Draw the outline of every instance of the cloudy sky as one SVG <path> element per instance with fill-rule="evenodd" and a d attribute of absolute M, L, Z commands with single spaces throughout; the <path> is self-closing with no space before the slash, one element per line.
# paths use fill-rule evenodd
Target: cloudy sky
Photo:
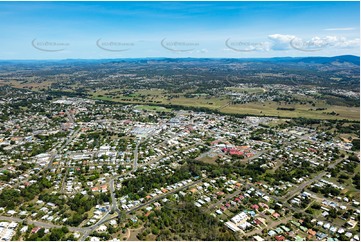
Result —
<path fill-rule="evenodd" d="M 108 58 L 173 57 L 229 57 L 233 58 L 299 56 L 330 56 L 350 54 L 359 55 L 360 9 L 359 2 L 0 2 L 0 59 L 48 59 L 87 58 L 91 59 Z"/>

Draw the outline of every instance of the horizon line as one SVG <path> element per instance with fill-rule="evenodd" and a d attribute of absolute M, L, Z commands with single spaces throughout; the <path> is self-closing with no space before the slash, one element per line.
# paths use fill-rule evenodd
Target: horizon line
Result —
<path fill-rule="evenodd" d="M 345 55 L 323 56 L 285 56 L 263 57 L 160 57 L 131 57 L 109 58 L 73 58 L 51 59 L 0 59 L 0 61 L 57 61 L 76 60 L 114 60 L 125 59 L 123 60 L 132 59 L 264 59 L 285 58 L 329 58 L 345 56 L 351 56 L 360 58 L 360 56 L 358 55 L 346 54 Z"/>

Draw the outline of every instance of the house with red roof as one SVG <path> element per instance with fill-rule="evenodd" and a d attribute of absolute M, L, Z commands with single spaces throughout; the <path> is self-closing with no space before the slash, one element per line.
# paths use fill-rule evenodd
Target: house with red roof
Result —
<path fill-rule="evenodd" d="M 268 209 L 270 207 L 268 205 L 262 202 L 259 202 L 258 204 L 260 207 Z"/>
<path fill-rule="evenodd" d="M 256 219 L 253 221 L 258 225 L 262 224 L 262 222 L 260 220 Z"/>
<path fill-rule="evenodd" d="M 230 155 L 241 156 L 244 154 L 243 152 L 238 150 L 234 148 L 231 148 L 231 150 L 230 148 L 228 152 Z"/>
<path fill-rule="evenodd" d="M 244 155 L 245 154 L 241 151 L 235 148 L 223 148 L 222 151 L 227 154 L 231 155 L 240 156 Z"/>
<path fill-rule="evenodd" d="M 311 229 L 308 229 L 307 233 L 310 235 L 310 239 L 311 238 L 316 235 L 317 232 Z"/>
<path fill-rule="evenodd" d="M 317 150 L 313 148 L 308 148 L 308 150 L 314 153 L 317 153 Z"/>
<path fill-rule="evenodd" d="M 38 227 L 34 227 L 31 231 L 31 233 L 36 233 L 42 228 Z"/>
<path fill-rule="evenodd" d="M 257 210 L 259 209 L 259 206 L 257 204 L 253 204 L 251 207 L 252 209 Z"/>
<path fill-rule="evenodd" d="M 276 235 L 275 238 L 277 241 L 284 241 L 285 239 L 286 238 L 282 235 Z"/>

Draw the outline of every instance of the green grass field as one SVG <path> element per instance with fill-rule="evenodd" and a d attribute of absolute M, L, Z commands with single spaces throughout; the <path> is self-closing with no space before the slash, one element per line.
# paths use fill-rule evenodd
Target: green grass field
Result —
<path fill-rule="evenodd" d="M 173 110 L 171 109 L 159 106 L 142 105 L 138 105 L 134 107 L 136 108 L 134 109 L 141 110 L 151 111 L 160 112 L 169 112 Z"/>
<path fill-rule="evenodd" d="M 360 120 L 360 108 L 358 107 L 335 106 L 328 105 L 323 102 L 318 102 L 314 107 L 309 104 L 304 105 L 298 104 L 284 104 L 280 105 L 276 102 L 267 102 L 263 103 L 259 102 L 255 102 L 243 104 L 228 105 L 229 99 L 225 98 L 213 98 L 199 97 L 189 98 L 181 96 L 167 100 L 158 90 L 156 95 L 150 94 L 155 91 L 151 91 L 146 92 L 149 96 L 141 100 L 134 100 L 134 97 L 123 96 L 115 98 L 104 96 L 99 97 L 100 93 L 93 94 L 93 98 L 103 100 L 115 101 L 129 103 L 147 105 L 145 104 L 168 105 L 176 105 L 192 107 L 201 107 L 219 111 L 226 114 L 242 114 L 264 116 L 276 116 L 288 118 L 296 118 L 301 117 L 313 119 L 339 119 Z M 295 111 L 283 110 L 278 110 L 277 107 L 286 108 L 295 108 Z M 326 110 L 314 110 L 319 107 L 326 108 Z M 331 115 L 326 113 L 336 112 L 339 115 Z M 144 109 L 149 109 L 146 105 Z"/>
<path fill-rule="evenodd" d="M 228 105 L 230 100 L 227 96 L 221 97 L 210 97 L 203 96 L 188 98 L 183 95 L 175 94 L 167 94 L 175 96 L 175 98 L 167 99 L 163 89 L 152 89 L 144 90 L 139 90 L 130 96 L 117 95 L 116 97 L 107 97 L 104 91 L 99 91 L 92 94 L 94 98 L 98 99 L 115 101 L 138 104 L 175 105 L 206 108 L 219 111 L 226 114 L 244 114 L 266 116 L 276 116 L 290 118 L 296 118 L 301 117 L 315 119 L 341 119 L 360 120 L 360 107 L 333 106 L 326 104 L 325 101 L 315 99 L 311 96 L 297 96 L 298 99 L 306 101 L 315 101 L 316 105 L 306 104 L 280 104 L 276 102 L 254 102 L 243 104 Z M 259 93 L 265 91 L 261 88 L 247 88 L 229 87 L 228 90 L 251 93 Z M 281 108 L 295 108 L 295 111 L 285 110 L 278 110 L 279 106 Z M 314 110 L 317 108 L 328 108 L 325 110 Z M 334 112 L 339 115 L 327 114 Z M 114 92 L 119 92 L 119 90 L 114 90 Z M 100 95 L 104 95 L 101 97 L 97 97 Z M 141 96 L 144 98 L 139 98 Z"/>
<path fill-rule="evenodd" d="M 344 119 L 359 120 L 360 112 L 359 107 L 331 106 L 329 105 L 324 105 L 321 107 L 326 107 L 328 110 L 312 111 L 309 109 L 313 108 L 317 108 L 310 105 L 290 104 L 292 105 L 279 105 L 275 102 L 269 102 L 265 103 L 253 102 L 254 103 L 240 104 L 228 106 L 220 110 L 221 112 L 228 113 L 247 114 L 256 115 L 275 116 L 295 118 L 300 117 L 316 119 Z M 287 108 L 295 108 L 295 111 L 281 110 L 277 110 L 278 107 Z M 326 114 L 333 111 L 339 116 Z"/>

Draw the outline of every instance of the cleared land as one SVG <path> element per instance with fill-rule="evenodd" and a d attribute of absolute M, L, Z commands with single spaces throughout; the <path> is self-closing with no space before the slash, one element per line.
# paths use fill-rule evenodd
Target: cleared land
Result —
<path fill-rule="evenodd" d="M 230 100 L 226 98 L 215 98 L 199 97 L 189 98 L 181 96 L 168 100 L 163 98 L 153 96 L 140 100 L 134 100 L 134 97 L 126 97 L 114 98 L 103 96 L 93 95 L 93 98 L 103 100 L 115 101 L 128 103 L 141 104 L 147 104 L 168 105 L 166 104 L 193 107 L 198 107 L 207 108 L 220 111 L 221 113 L 232 114 L 243 114 L 263 116 L 274 116 L 294 118 L 301 117 L 315 119 L 341 119 L 360 120 L 360 107 L 351 107 L 321 104 L 314 106 L 307 104 L 302 105 L 300 104 L 295 104 L 281 105 L 276 102 L 254 102 L 243 104 L 239 104 L 229 105 Z M 277 109 L 279 108 L 294 108 L 294 111 Z M 326 108 L 325 110 L 315 110 L 319 107 Z M 334 112 L 336 114 L 330 114 Z"/>
<path fill-rule="evenodd" d="M 155 111 L 158 112 L 170 112 L 171 110 L 171 109 L 159 106 L 142 105 L 138 105 L 134 108 L 137 110 Z"/>
<path fill-rule="evenodd" d="M 316 109 L 310 105 L 301 105 L 297 104 L 283 105 L 279 105 L 275 102 L 271 102 L 263 103 L 256 102 L 252 103 L 232 105 L 228 106 L 220 110 L 221 112 L 228 113 L 247 114 L 256 115 L 275 116 L 295 118 L 300 117 L 318 119 L 346 119 L 359 120 L 360 112 L 359 107 L 332 106 L 328 105 L 322 106 L 328 109 L 324 110 L 310 110 L 311 108 Z M 294 108 L 294 111 L 284 110 L 279 110 L 276 108 Z M 328 114 L 334 112 L 339 115 L 334 115 Z"/>
<path fill-rule="evenodd" d="M 94 99 L 119 102 L 133 104 L 139 104 L 138 109 L 150 111 L 161 111 L 168 112 L 171 110 L 160 106 L 165 105 L 178 105 L 188 107 L 192 107 L 205 108 L 219 111 L 226 114 L 239 114 L 263 116 L 275 116 L 289 118 L 294 118 L 301 117 L 315 119 L 339 119 L 360 120 L 360 107 L 352 107 L 333 105 L 329 105 L 322 101 L 314 99 L 312 96 L 293 96 L 300 100 L 315 101 L 316 105 L 295 103 L 288 104 L 273 102 L 252 102 L 244 104 L 230 104 L 230 100 L 228 96 L 215 97 L 203 95 L 192 97 L 187 97 L 178 93 L 168 93 L 164 90 L 160 89 L 145 89 L 137 90 L 133 93 L 129 94 L 122 94 L 127 90 L 119 89 L 112 90 L 99 90 L 89 93 L 90 97 Z M 14 81 L 8 82 L 0 81 L 0 85 L 4 85 L 9 84 L 17 88 L 22 88 L 31 89 L 36 91 L 48 88 L 53 81 L 37 82 L 30 82 L 22 83 L 18 81 Z M 242 92 L 251 94 L 264 92 L 264 88 L 250 88 L 228 87 L 226 90 L 237 92 Z M 293 111 L 289 110 L 281 110 L 278 108 L 294 109 Z M 318 108 L 325 108 L 325 110 L 315 110 Z M 152 106 L 146 105 L 151 103 Z"/>

